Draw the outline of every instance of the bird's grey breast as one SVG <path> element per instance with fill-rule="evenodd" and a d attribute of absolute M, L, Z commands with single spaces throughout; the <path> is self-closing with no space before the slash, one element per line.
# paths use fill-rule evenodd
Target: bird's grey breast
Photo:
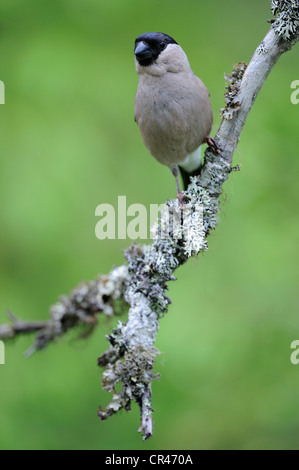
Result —
<path fill-rule="evenodd" d="M 190 105 L 190 98 L 187 93 L 182 92 L 181 86 L 176 82 L 174 74 L 166 74 L 160 77 L 145 75 L 140 76 L 138 88 L 135 101 L 135 118 L 138 124 L 144 142 L 150 153 L 162 163 L 168 166 L 176 160 L 182 159 L 186 153 L 186 139 L 188 139 L 188 129 L 190 125 L 188 114 L 188 108 Z M 172 75 L 172 80 L 169 79 L 168 75 Z"/>
<path fill-rule="evenodd" d="M 137 122 L 146 147 L 157 160 L 168 166 L 179 163 L 191 152 L 198 148 L 209 131 L 205 123 L 210 112 L 210 104 L 207 90 L 200 80 L 193 73 L 183 74 L 168 73 L 159 77 L 156 77 L 146 74 L 140 76 L 135 102 L 135 118 Z"/>

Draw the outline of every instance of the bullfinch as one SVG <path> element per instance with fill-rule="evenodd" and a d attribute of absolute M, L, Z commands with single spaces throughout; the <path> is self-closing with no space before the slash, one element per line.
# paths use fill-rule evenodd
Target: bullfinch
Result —
<path fill-rule="evenodd" d="M 145 146 L 151 155 L 157 159 L 160 163 L 169 167 L 176 179 L 178 199 L 184 199 L 179 187 L 179 168 L 186 188 L 190 176 L 198 173 L 201 163 L 201 155 L 200 146 L 205 142 L 217 151 L 214 141 L 210 137 L 213 119 L 211 104 L 208 90 L 201 80 L 194 74 L 184 51 L 172 37 L 166 34 L 158 32 L 149 32 L 136 37 L 134 52 L 136 69 L 139 79 L 134 108 L 134 116 L 139 128 Z"/>

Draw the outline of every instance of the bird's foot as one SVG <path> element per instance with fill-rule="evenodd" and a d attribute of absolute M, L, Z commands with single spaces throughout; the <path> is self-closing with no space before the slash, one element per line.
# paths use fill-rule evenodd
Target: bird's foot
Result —
<path fill-rule="evenodd" d="M 221 155 L 221 150 L 218 146 L 214 138 L 207 136 L 205 139 L 205 144 L 206 142 L 209 148 L 213 153 L 213 154 L 217 156 L 218 155 L 224 158 L 222 154 Z"/>
<path fill-rule="evenodd" d="M 178 192 L 177 195 L 177 197 L 179 201 L 179 206 L 181 210 L 184 210 L 185 206 L 188 202 L 189 201 L 188 197 L 181 192 Z"/>

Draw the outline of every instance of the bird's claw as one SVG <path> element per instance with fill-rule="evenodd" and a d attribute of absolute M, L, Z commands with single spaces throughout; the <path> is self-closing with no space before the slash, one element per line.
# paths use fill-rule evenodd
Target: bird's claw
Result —
<path fill-rule="evenodd" d="M 222 154 L 221 153 L 222 149 L 219 148 L 214 138 L 207 136 L 205 139 L 205 141 L 215 156 L 219 155 L 223 158 L 224 158 Z"/>
<path fill-rule="evenodd" d="M 179 201 L 179 205 L 181 210 L 183 210 L 184 209 L 187 202 L 188 202 L 188 198 L 184 193 L 180 192 L 178 192 L 177 195 L 177 197 Z"/>

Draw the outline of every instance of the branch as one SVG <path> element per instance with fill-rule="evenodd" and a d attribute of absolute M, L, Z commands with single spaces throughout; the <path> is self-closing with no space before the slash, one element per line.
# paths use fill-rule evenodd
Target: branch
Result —
<path fill-rule="evenodd" d="M 31 348 L 26 352 L 26 357 L 38 350 L 44 349 L 48 343 L 63 335 L 71 329 L 78 326 L 82 329 L 81 336 L 85 337 L 89 336 L 97 324 L 97 316 L 101 313 L 109 317 L 113 315 L 120 315 L 127 310 L 127 306 L 124 301 L 124 294 L 129 278 L 127 266 L 123 266 L 113 269 L 109 275 L 101 275 L 94 281 L 80 283 L 68 296 L 62 296 L 57 303 L 50 308 L 50 319 L 42 322 L 23 322 L 10 312 L 7 313 L 13 323 L 0 325 L 0 339 L 9 340 L 14 338 L 18 335 L 36 332 L 36 336 L 35 341 Z"/>
<path fill-rule="evenodd" d="M 102 380 L 104 389 L 114 395 L 105 410 L 100 407 L 98 415 L 102 419 L 106 419 L 122 409 L 129 410 L 133 399 L 139 406 L 141 413 L 141 428 L 145 440 L 152 435 L 151 382 L 159 376 L 153 373 L 153 365 L 159 352 L 154 346 L 159 326 L 159 321 L 168 310 L 170 300 L 167 296 L 167 282 L 175 280 L 174 271 L 191 257 L 207 249 L 207 236 L 217 225 L 217 215 L 222 187 L 232 171 L 231 162 L 247 117 L 260 90 L 279 57 L 297 42 L 299 25 L 298 14 L 298 0 L 272 1 L 272 12 L 277 15 L 270 30 L 255 52 L 248 67 L 243 62 L 236 65 L 231 75 L 226 77 L 228 82 L 225 96 L 226 106 L 221 112 L 223 119 L 215 138 L 217 144 L 221 151 L 222 157 L 216 156 L 208 149 L 205 153 L 204 162 L 200 175 L 193 178 L 185 194 L 188 204 L 181 210 L 178 200 L 171 200 L 167 202 L 153 231 L 153 243 L 148 246 L 139 246 L 134 244 L 125 251 L 127 263 L 115 269 L 107 276 L 100 276 L 97 281 L 82 284 L 72 291 L 69 297 L 63 297 L 51 310 L 51 319 L 47 322 L 26 324 L 14 319 L 12 325 L 0 326 L 0 338 L 8 338 L 31 331 L 38 331 L 33 349 L 40 349 L 46 346 L 49 342 L 75 326 L 82 325 L 94 327 L 99 312 L 109 316 L 118 312 L 117 305 L 121 304 L 120 312 L 124 311 L 124 304 L 129 306 L 128 320 L 124 323 L 119 322 L 118 326 L 107 337 L 111 347 L 99 357 L 98 365 L 105 368 Z M 115 387 L 120 382 L 123 389 L 117 394 Z"/>

